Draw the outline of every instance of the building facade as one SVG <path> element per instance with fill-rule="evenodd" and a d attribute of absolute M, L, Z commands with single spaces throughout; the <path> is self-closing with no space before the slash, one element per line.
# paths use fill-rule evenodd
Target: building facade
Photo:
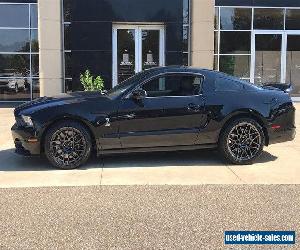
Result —
<path fill-rule="evenodd" d="M 104 80 L 105 88 L 109 89 L 136 73 L 148 68 L 167 65 L 187 65 L 218 70 L 258 84 L 272 82 L 293 83 L 295 87 L 292 94 L 296 101 L 300 96 L 300 0 L 269 0 L 163 0 L 18 0 L 0 0 L 0 102 L 28 101 L 44 95 L 51 96 L 64 92 L 81 91 L 80 74 L 89 69 L 93 75 L 100 75 Z"/>

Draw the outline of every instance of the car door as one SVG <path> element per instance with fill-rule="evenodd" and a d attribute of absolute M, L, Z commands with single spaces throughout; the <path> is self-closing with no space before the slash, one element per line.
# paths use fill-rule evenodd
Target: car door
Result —
<path fill-rule="evenodd" d="M 173 73 L 175 74 L 166 74 L 155 77 L 146 81 L 138 87 L 146 91 L 147 97 L 137 100 L 132 98 L 130 94 L 125 97 L 121 102 L 118 113 L 119 127 L 119 134 L 122 148 L 160 147 L 171 146 L 195 145 L 200 128 L 206 123 L 206 116 L 204 112 L 204 100 L 201 94 L 201 86 L 204 78 L 200 75 Z"/>

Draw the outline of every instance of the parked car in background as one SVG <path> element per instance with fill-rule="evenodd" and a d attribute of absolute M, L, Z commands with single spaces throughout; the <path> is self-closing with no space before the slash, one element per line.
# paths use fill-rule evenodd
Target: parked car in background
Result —
<path fill-rule="evenodd" d="M 291 99 L 285 88 L 281 89 L 273 86 L 256 86 L 250 83 L 222 73 L 214 71 L 187 67 L 174 66 L 170 67 L 153 68 L 140 73 L 126 80 L 106 93 L 94 92 L 78 92 L 52 97 L 44 97 L 22 105 L 15 109 L 16 124 L 12 127 L 12 131 L 17 153 L 28 155 L 45 154 L 51 163 L 58 168 L 67 169 L 77 168 L 87 161 L 94 149 L 98 155 L 120 153 L 164 151 L 192 150 L 204 148 L 219 148 L 220 155 L 233 164 L 250 164 L 258 158 L 265 146 L 276 143 L 293 140 L 295 136 L 295 109 Z"/>
<path fill-rule="evenodd" d="M 24 91 L 26 88 L 26 82 L 24 78 L 22 78 L 22 74 L 12 73 L 3 73 L 1 74 L 0 75 L 0 89 L 12 92 L 17 93 L 20 91 Z"/>

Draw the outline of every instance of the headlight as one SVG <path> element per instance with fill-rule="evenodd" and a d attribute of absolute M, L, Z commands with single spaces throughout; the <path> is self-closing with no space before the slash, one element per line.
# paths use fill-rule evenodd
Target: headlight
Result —
<path fill-rule="evenodd" d="M 31 117 L 23 115 L 22 114 L 22 119 L 24 123 L 27 127 L 33 127 L 33 122 L 31 118 Z"/>

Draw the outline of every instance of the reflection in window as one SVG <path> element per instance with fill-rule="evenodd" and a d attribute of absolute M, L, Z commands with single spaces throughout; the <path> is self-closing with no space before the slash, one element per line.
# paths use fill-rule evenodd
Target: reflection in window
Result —
<path fill-rule="evenodd" d="M 23 28 L 29 28 L 29 5 L 27 4 L 0 4 L 0 27 L 4 27 Z"/>
<path fill-rule="evenodd" d="M 183 24 L 189 24 L 189 0 L 183 0 Z"/>
<path fill-rule="evenodd" d="M 251 52 L 251 32 L 237 31 L 226 31 L 224 32 L 220 32 L 220 54 L 250 54 Z"/>
<path fill-rule="evenodd" d="M 142 30 L 142 68 L 143 70 L 148 69 L 159 66 L 159 43 L 160 31 L 158 30 Z"/>
<path fill-rule="evenodd" d="M 190 1 L 188 0 L 183 0 L 183 37 L 182 44 L 183 56 L 183 60 L 182 64 L 186 66 L 190 65 L 189 60 L 189 49 L 190 29 L 190 5 Z"/>
<path fill-rule="evenodd" d="M 71 22 L 71 4 L 72 0 L 63 0 L 63 6 L 64 18 L 64 22 Z"/>
<path fill-rule="evenodd" d="M 31 28 L 38 28 L 38 13 L 37 6 L 35 3 L 34 5 L 30 5 L 30 16 L 31 16 L 30 20 L 31 24 L 30 23 Z"/>
<path fill-rule="evenodd" d="M 286 29 L 289 30 L 300 30 L 300 9 L 287 9 L 286 12 Z"/>
<path fill-rule="evenodd" d="M 256 35 L 255 44 L 256 51 L 255 52 L 255 82 L 259 84 L 267 83 L 272 82 L 281 82 L 281 53 L 282 35 L 271 35 L 259 34 Z"/>
<path fill-rule="evenodd" d="M 30 57 L 29 55 L 19 54 L 1 54 L 0 57 L 0 77 L 6 76 L 9 77 L 27 77 L 29 76 L 30 68 Z"/>
<path fill-rule="evenodd" d="M 295 96 L 300 97 L 300 66 L 299 68 L 300 62 L 300 35 L 289 35 L 287 38 L 287 75 L 286 82 L 288 83 L 292 83 L 293 85 L 293 90 L 292 94 Z"/>
<path fill-rule="evenodd" d="M 39 77 L 39 56 L 34 54 L 35 55 L 31 55 L 31 71 L 32 77 Z"/>
<path fill-rule="evenodd" d="M 68 78 L 72 78 L 72 65 L 71 56 L 71 52 L 65 52 L 65 77 Z"/>
<path fill-rule="evenodd" d="M 255 9 L 254 10 L 254 29 L 258 29 L 275 30 L 279 30 L 284 29 L 284 9 L 261 9 L 257 8 Z"/>
<path fill-rule="evenodd" d="M 213 66 L 215 70 L 219 70 L 219 66 L 218 57 L 216 54 L 214 57 L 214 66 Z"/>
<path fill-rule="evenodd" d="M 251 28 L 252 10 L 249 8 L 221 8 L 220 15 L 220 28 L 223 30 L 250 30 Z"/>
<path fill-rule="evenodd" d="M 66 50 L 70 50 L 71 48 L 71 40 L 70 36 L 71 32 L 71 24 L 64 24 L 64 49 Z"/>
<path fill-rule="evenodd" d="M 39 50 L 38 34 L 38 30 L 36 29 L 31 29 L 31 52 L 38 52 Z"/>
<path fill-rule="evenodd" d="M 218 38 L 218 32 L 214 32 L 214 53 L 217 54 L 219 53 L 218 46 L 218 41 L 219 43 Z"/>
<path fill-rule="evenodd" d="M 118 54 L 117 52 L 118 60 L 118 81 L 119 83 L 129 78 L 135 74 L 135 30 L 133 29 L 118 29 L 117 34 Z"/>
<path fill-rule="evenodd" d="M 39 79 L 34 79 L 36 78 L 32 79 L 32 87 L 33 99 L 39 98 L 40 96 L 40 83 Z"/>
<path fill-rule="evenodd" d="M 219 29 L 219 8 L 217 7 L 215 7 L 215 11 L 214 26 L 215 30 Z"/>
<path fill-rule="evenodd" d="M 184 26 L 183 29 L 183 50 L 184 52 L 188 52 L 189 50 L 189 26 Z"/>
<path fill-rule="evenodd" d="M 222 72 L 239 77 L 244 78 L 250 78 L 250 56 L 246 55 L 240 56 L 225 56 L 221 55 L 219 59 L 219 70 Z"/>
<path fill-rule="evenodd" d="M 30 38 L 29 30 L 27 29 L 0 29 L 0 52 L 30 52 L 29 40 Z"/>
<path fill-rule="evenodd" d="M 38 21 L 37 4 L 0 4 L 0 85 L 0 101 L 26 101 L 39 96 L 39 56 L 38 33 L 37 26 Z M 33 77 L 35 77 L 35 81 L 32 81 Z"/>

